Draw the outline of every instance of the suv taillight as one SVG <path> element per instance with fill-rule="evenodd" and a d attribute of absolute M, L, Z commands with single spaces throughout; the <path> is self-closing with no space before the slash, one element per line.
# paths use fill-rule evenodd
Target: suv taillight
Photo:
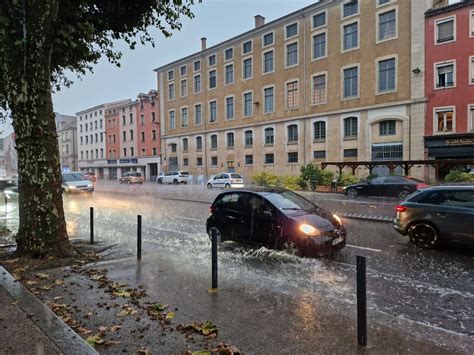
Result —
<path fill-rule="evenodd" d="M 209 211 L 211 215 L 214 211 L 214 207 L 212 205 L 209 207 Z"/>
<path fill-rule="evenodd" d="M 416 185 L 416 189 L 428 188 L 430 186 L 424 183 L 417 183 Z"/>
<path fill-rule="evenodd" d="M 396 211 L 399 212 L 403 212 L 407 211 L 407 207 L 402 205 L 397 205 L 396 207 Z"/>

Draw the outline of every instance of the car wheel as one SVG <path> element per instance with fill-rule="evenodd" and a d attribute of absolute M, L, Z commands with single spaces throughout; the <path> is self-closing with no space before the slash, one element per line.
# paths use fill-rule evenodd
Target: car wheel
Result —
<path fill-rule="evenodd" d="M 173 185 L 174 183 L 175 185 L 178 184 L 178 180 L 176 179 L 174 179 L 173 181 Z"/>
<path fill-rule="evenodd" d="M 158 184 L 162 184 L 163 182 L 161 178 L 159 179 L 158 180 Z"/>
<path fill-rule="evenodd" d="M 403 200 L 407 198 L 410 194 L 410 192 L 405 190 L 404 190 L 400 192 L 398 196 L 400 200 Z"/>
<path fill-rule="evenodd" d="M 420 222 L 414 224 L 409 227 L 408 231 L 408 235 L 410 239 L 416 246 L 427 249 L 432 249 L 436 247 L 439 243 L 439 233 L 436 228 L 432 225 L 424 222 Z"/>
<path fill-rule="evenodd" d="M 207 186 L 208 189 L 212 189 L 212 184 L 210 183 L 208 183 Z"/>
<path fill-rule="evenodd" d="M 357 198 L 358 194 L 357 190 L 353 188 L 351 188 L 347 191 L 347 195 L 349 198 L 353 198 L 353 199 Z"/>
<path fill-rule="evenodd" d="M 231 185 L 230 184 L 226 184 L 225 187 L 226 190 L 230 190 L 231 189 Z"/>
<path fill-rule="evenodd" d="M 283 243 L 283 250 L 287 252 L 288 254 L 298 256 L 300 253 L 299 249 L 296 243 L 292 241 L 287 241 Z"/>
<path fill-rule="evenodd" d="M 213 231 L 216 231 L 217 238 L 217 242 L 219 243 L 223 241 L 222 235 L 220 231 L 216 226 L 212 226 L 209 230 L 208 234 L 209 238 L 211 241 L 212 243 L 212 235 Z"/>

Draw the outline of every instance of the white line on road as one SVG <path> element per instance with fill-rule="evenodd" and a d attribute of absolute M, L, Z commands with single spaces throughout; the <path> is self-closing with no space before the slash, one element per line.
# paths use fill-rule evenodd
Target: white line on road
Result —
<path fill-rule="evenodd" d="M 204 222 L 205 220 L 193 218 L 181 216 L 175 216 L 175 218 L 189 220 L 191 221 Z"/>
<path fill-rule="evenodd" d="M 378 249 L 371 248 L 367 247 L 355 246 L 357 245 L 346 244 L 346 247 L 350 247 L 363 250 L 367 250 L 377 252 L 382 252 L 382 250 Z"/>

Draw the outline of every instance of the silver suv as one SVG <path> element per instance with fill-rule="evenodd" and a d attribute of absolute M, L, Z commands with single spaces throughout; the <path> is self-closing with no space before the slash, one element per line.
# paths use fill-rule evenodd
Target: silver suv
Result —
<path fill-rule="evenodd" d="M 175 184 L 184 183 L 186 184 L 190 175 L 189 172 L 185 171 L 172 171 L 160 176 L 159 175 L 157 182 L 160 184 L 166 183 L 171 184 Z"/>

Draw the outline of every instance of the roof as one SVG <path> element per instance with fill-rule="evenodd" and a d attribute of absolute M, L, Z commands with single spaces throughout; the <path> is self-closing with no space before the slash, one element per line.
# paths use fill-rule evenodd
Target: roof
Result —
<path fill-rule="evenodd" d="M 462 1 L 442 7 L 438 8 L 434 8 L 429 10 L 425 12 L 425 17 L 431 17 L 448 12 L 456 10 L 462 8 L 470 6 L 474 6 L 474 0 L 462 0 Z"/>
<path fill-rule="evenodd" d="M 440 185 L 431 187 L 429 190 L 451 190 L 455 189 L 456 190 L 462 189 L 473 190 L 474 192 L 474 184 L 472 183 L 447 183 Z M 427 189 L 422 190 L 426 192 Z"/>
<path fill-rule="evenodd" d="M 270 193 L 279 193 L 284 192 L 289 190 L 282 188 L 278 187 L 264 186 L 254 186 L 256 187 L 252 187 L 235 189 L 223 193 L 231 192 L 229 193 L 236 192 L 249 192 L 258 194 L 262 195 Z"/>
<path fill-rule="evenodd" d="M 100 108 L 106 108 L 121 105 L 126 103 L 131 102 L 131 99 L 124 99 L 126 100 L 122 100 L 106 103 L 102 104 L 83 110 L 76 113 L 76 116 L 79 115 L 83 114 L 87 112 L 96 110 Z"/>

